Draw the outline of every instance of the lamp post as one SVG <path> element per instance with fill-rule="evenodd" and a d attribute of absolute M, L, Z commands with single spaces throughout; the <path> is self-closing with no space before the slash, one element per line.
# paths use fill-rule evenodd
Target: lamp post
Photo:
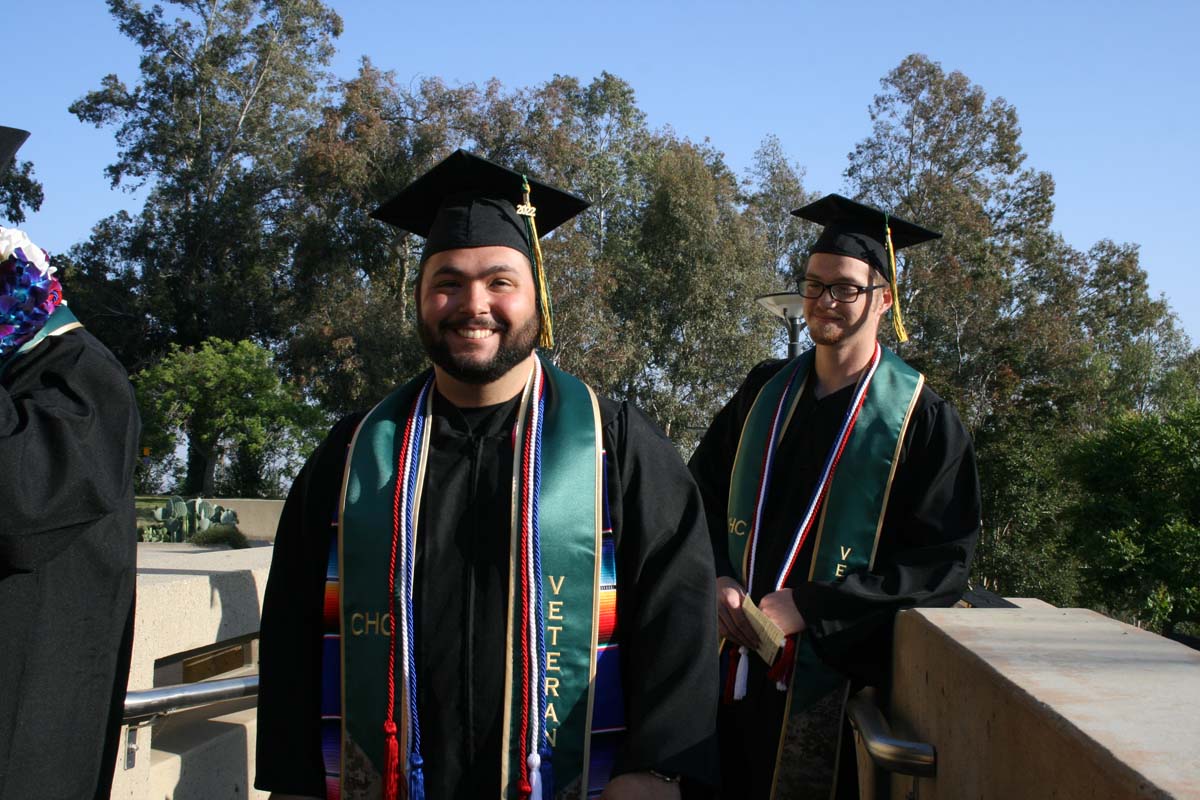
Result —
<path fill-rule="evenodd" d="M 798 293 L 774 293 L 757 297 L 757 302 L 773 314 L 782 320 L 789 334 L 788 355 L 789 359 L 794 358 L 801 353 L 800 335 L 806 326 L 802 313 L 803 296 Z"/>

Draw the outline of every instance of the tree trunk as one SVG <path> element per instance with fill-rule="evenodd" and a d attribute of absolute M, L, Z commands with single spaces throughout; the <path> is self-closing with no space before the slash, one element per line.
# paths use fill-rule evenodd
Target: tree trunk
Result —
<path fill-rule="evenodd" d="M 189 431 L 188 436 L 187 469 L 183 489 L 183 495 L 195 497 L 212 497 L 215 491 L 216 446 L 209 443 Z"/>

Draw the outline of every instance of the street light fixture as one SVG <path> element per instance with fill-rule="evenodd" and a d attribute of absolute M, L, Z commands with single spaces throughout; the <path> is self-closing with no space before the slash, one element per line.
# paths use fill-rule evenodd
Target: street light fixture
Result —
<path fill-rule="evenodd" d="M 789 334 L 788 355 L 789 359 L 796 357 L 801 351 L 800 335 L 806 326 L 803 316 L 802 308 L 804 297 L 798 293 L 774 293 L 757 297 L 757 302 L 773 314 L 782 320 Z"/>

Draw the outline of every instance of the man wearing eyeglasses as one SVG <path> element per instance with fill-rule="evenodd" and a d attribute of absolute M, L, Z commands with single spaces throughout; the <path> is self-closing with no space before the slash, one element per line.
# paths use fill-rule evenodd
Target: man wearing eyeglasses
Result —
<path fill-rule="evenodd" d="M 790 361 L 768 361 L 755 368 L 713 422 L 689 464 L 703 494 L 716 566 L 723 691 L 719 720 L 723 798 L 856 797 L 855 759 L 847 730 L 839 734 L 849 688 L 888 685 L 894 613 L 910 606 L 951 606 L 962 594 L 980 527 L 980 496 L 972 443 L 955 410 L 924 383 L 923 376 L 877 342 L 879 326 L 890 309 L 899 342 L 907 339 L 897 302 L 895 251 L 941 235 L 836 194 L 792 213 L 824 226 L 799 287 L 813 348 Z"/>

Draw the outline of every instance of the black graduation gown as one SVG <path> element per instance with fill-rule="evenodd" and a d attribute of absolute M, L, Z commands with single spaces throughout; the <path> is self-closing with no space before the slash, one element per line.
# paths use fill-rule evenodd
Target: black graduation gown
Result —
<path fill-rule="evenodd" d="M 83 329 L 44 339 L 34 350 L 16 357 L 0 381 L 0 600 L 0 799 L 108 797 L 116 755 L 132 640 L 136 539 L 133 480 L 140 424 L 132 389 L 125 370 L 101 343 Z"/>
<path fill-rule="evenodd" d="M 980 530 L 980 495 L 972 441 L 953 408 L 928 387 L 923 386 L 904 437 L 873 568 L 835 582 L 806 580 L 816 537 L 808 537 L 789 583 L 815 649 L 822 660 L 858 685 L 886 686 L 889 679 L 893 621 L 896 611 L 912 606 L 953 606 L 966 587 L 969 565 Z M 764 508 L 753 595 L 756 602 L 769 592 L 854 392 L 853 385 L 818 400 L 810 379 L 777 452 L 775 473 Z M 722 769 L 728 795 L 762 797 L 769 784 L 785 697 L 765 676 L 766 666 L 752 656 L 747 698 L 722 709 Z M 770 361 L 757 366 L 713 422 L 688 464 L 703 494 L 717 575 L 737 577 L 728 557 L 727 512 L 730 477 L 743 425 L 759 390 L 788 362 Z"/>
<path fill-rule="evenodd" d="M 499 797 L 513 427 L 518 401 L 464 413 L 435 393 L 432 437 L 420 518 L 416 572 L 416 645 L 426 796 L 432 799 Z M 712 562 L 698 490 L 668 439 L 634 407 L 600 399 L 612 525 L 617 539 L 618 618 L 628 733 L 615 773 L 653 768 L 667 774 L 681 774 L 702 783 L 715 783 L 716 664 L 698 654 L 716 652 Z M 323 798 L 323 770 L 318 741 L 321 601 L 334 512 L 342 482 L 345 453 L 361 414 L 340 421 L 298 476 L 282 513 L 264 605 L 262 622 L 256 787 Z"/>

